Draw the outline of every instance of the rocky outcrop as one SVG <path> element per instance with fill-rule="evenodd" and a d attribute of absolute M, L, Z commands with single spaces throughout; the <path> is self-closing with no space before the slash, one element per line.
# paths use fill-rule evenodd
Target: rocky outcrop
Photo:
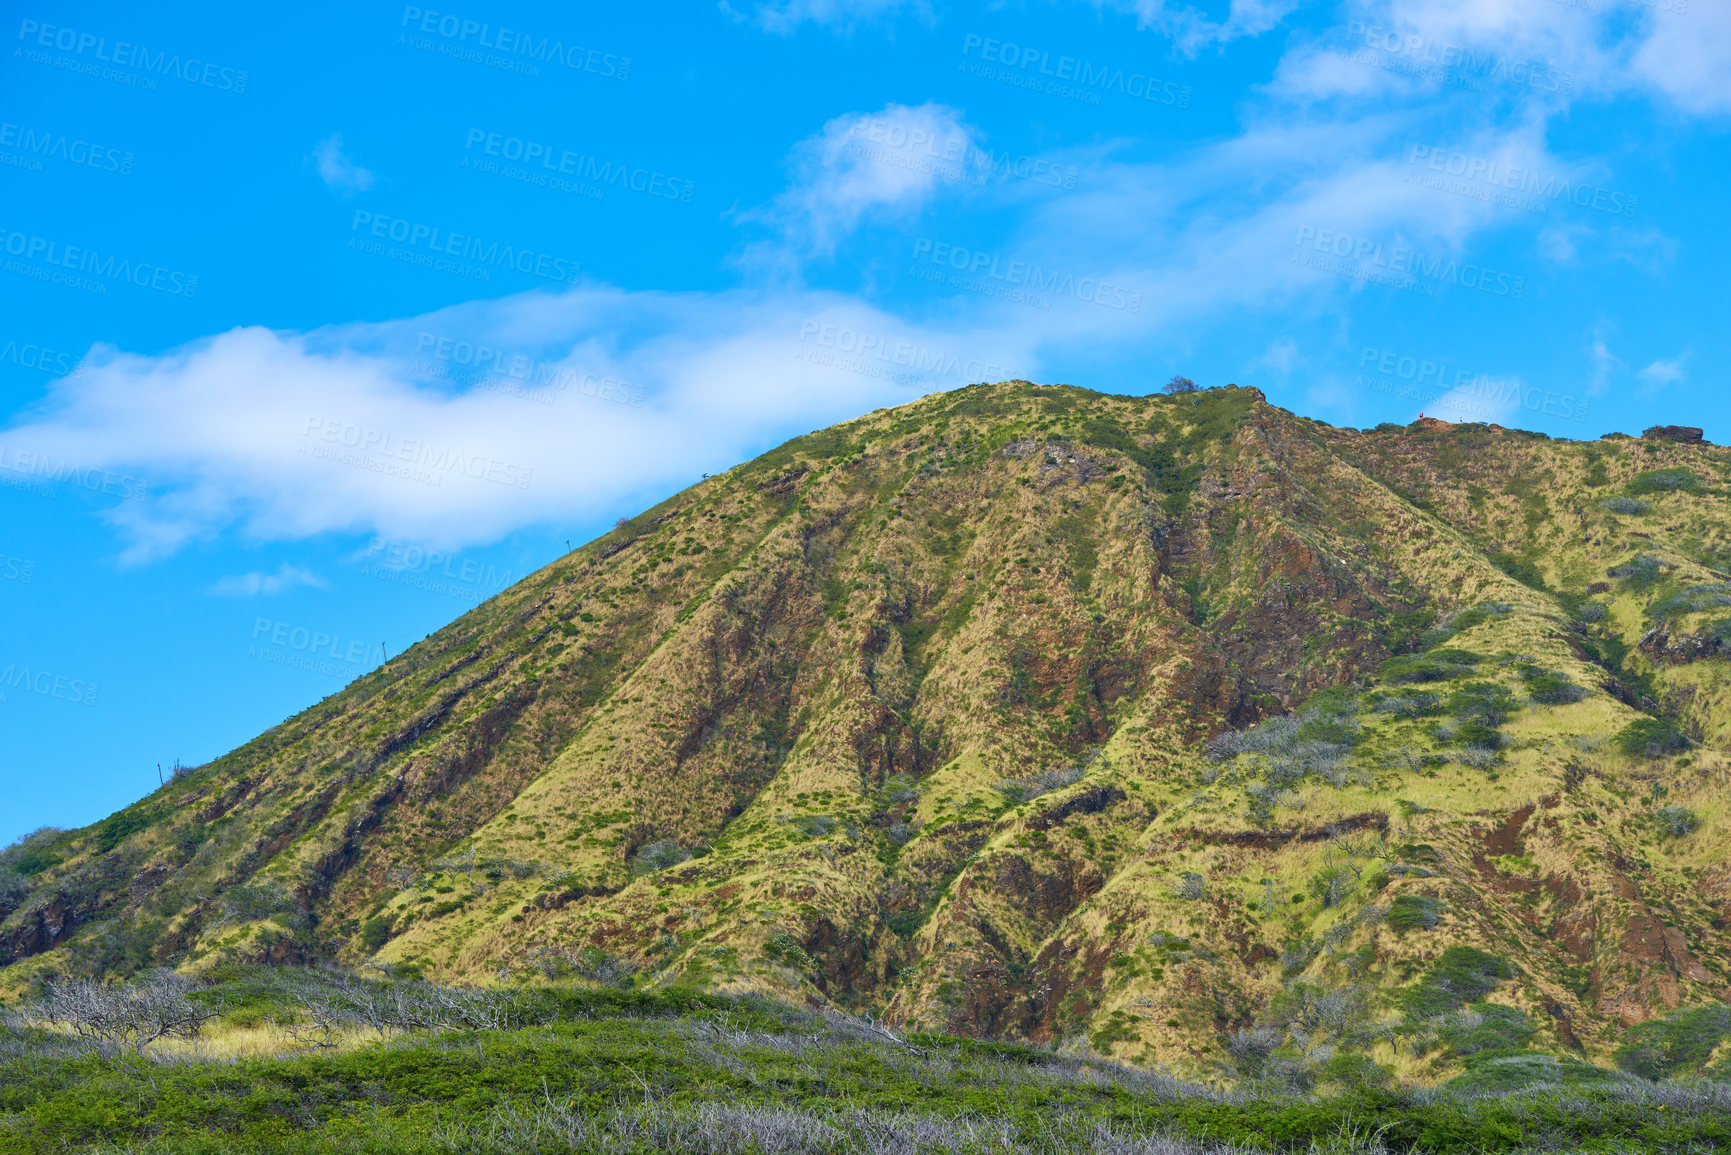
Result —
<path fill-rule="evenodd" d="M 1656 661 L 1667 664 L 1675 664 L 1731 657 L 1731 632 L 1715 624 L 1694 632 L 1674 633 L 1670 623 L 1661 622 L 1650 629 L 1640 637 L 1639 647 Z"/>
<path fill-rule="evenodd" d="M 1643 431 L 1642 437 L 1646 439 L 1663 440 L 1686 444 L 1704 444 L 1704 429 L 1699 427 L 1686 427 L 1671 425 L 1649 427 Z"/>

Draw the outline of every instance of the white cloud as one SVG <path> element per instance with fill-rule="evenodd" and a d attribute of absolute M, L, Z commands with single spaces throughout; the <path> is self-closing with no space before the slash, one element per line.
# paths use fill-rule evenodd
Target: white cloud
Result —
<path fill-rule="evenodd" d="M 1475 422 L 1489 424 L 1511 422 L 1521 414 L 1523 397 L 1529 392 L 1521 378 L 1480 375 L 1471 382 L 1452 389 L 1423 407 L 1423 415 L 1455 423 Z"/>
<path fill-rule="evenodd" d="M 1334 42 L 1304 42 L 1289 49 L 1276 66 L 1274 76 L 1267 87 L 1270 92 L 1285 99 L 1303 101 L 1317 101 L 1340 97 L 1360 99 L 1379 96 L 1402 87 L 1403 79 L 1391 71 L 1367 66 L 1354 58 L 1357 47 L 1344 41 Z"/>
<path fill-rule="evenodd" d="M 1340 26 L 1294 45 L 1281 62 L 1270 90 L 1297 99 L 1420 97 L 1431 101 L 1450 95 L 1461 108 L 1481 106 L 1486 93 L 1496 93 L 1530 106 L 1559 110 L 1584 97 L 1600 98 L 1638 93 L 1698 117 L 1731 112 L 1731 6 L 1706 2 L 1678 12 L 1639 0 L 1602 0 L 1588 5 L 1546 0 L 1348 0 L 1339 7 Z M 1160 0 L 1141 0 L 1159 9 Z"/>
<path fill-rule="evenodd" d="M 302 587 L 325 589 L 329 585 L 322 577 L 303 567 L 283 563 L 273 575 L 256 572 L 226 576 L 215 583 L 210 592 L 217 595 L 235 597 L 271 596 Z"/>
<path fill-rule="evenodd" d="M 1411 118 L 1392 116 L 1347 123 L 1265 123 L 1224 144 L 1166 163 L 1093 163 L 1086 191 L 1046 204 L 1025 223 L 1020 239 L 1003 247 L 1016 257 L 1133 288 L 1143 294 L 1142 308 L 1134 315 L 1097 309 L 1052 314 L 1044 325 L 1053 345 L 1173 328 L 1251 305 L 1321 310 L 1333 307 L 1344 293 L 1364 291 L 1369 280 L 1346 271 L 1319 270 L 1300 262 L 1312 256 L 1371 275 L 1403 248 L 1440 263 L 1460 254 L 1478 232 L 1500 220 L 1504 210 L 1476 198 L 1446 195 L 1409 181 L 1403 141 L 1415 138 Z M 1351 254 L 1369 250 L 1362 259 L 1334 260 L 1341 239 Z"/>
<path fill-rule="evenodd" d="M 1651 389 L 1678 383 L 1686 379 L 1686 371 L 1684 365 L 1687 353 L 1676 358 L 1656 360 L 1637 372 L 1636 376 L 1643 384 Z"/>
<path fill-rule="evenodd" d="M 1536 248 L 1546 259 L 1558 264 L 1567 264 L 1575 258 L 1577 251 L 1576 240 L 1590 234 L 1591 230 L 1579 224 L 1561 224 L 1540 229 L 1536 238 Z"/>
<path fill-rule="evenodd" d="M 490 541 L 525 526 L 567 523 L 586 510 L 638 501 L 760 452 L 776 439 L 945 388 L 1036 373 L 1032 338 L 1009 327 L 915 325 L 848 298 L 826 293 L 680 295 L 577 289 L 479 302 L 400 322 L 356 324 L 302 335 L 242 327 L 155 358 L 97 349 L 77 377 L 57 380 L 46 403 L 5 433 L 8 446 L 148 478 L 150 497 L 118 504 L 108 515 L 129 541 L 123 558 L 138 563 L 234 530 L 254 540 L 296 540 L 327 532 L 374 533 L 448 549 Z M 423 331 L 540 355 L 552 382 L 527 389 L 503 376 L 457 393 L 418 382 L 407 370 Z M 585 394 L 585 382 L 608 377 L 638 383 L 647 391 L 641 407 Z M 561 387 L 561 366 L 584 368 Z M 623 346 L 615 334 L 644 334 Z"/>
<path fill-rule="evenodd" d="M 1721 0 L 1707 0 L 1678 13 L 1657 8 L 1648 18 L 1650 33 L 1637 52 L 1632 66 L 1635 74 L 1686 112 L 1703 116 L 1731 113 L 1731 8 Z"/>
<path fill-rule="evenodd" d="M 1290 337 L 1281 337 L 1271 343 L 1260 357 L 1252 365 L 1267 368 L 1282 378 L 1286 377 L 1302 359 L 1296 344 Z"/>
<path fill-rule="evenodd" d="M 1190 54 L 1210 44 L 1221 43 L 1248 36 L 1258 36 L 1275 28 L 1298 6 L 1298 0 L 1232 0 L 1225 21 L 1213 21 L 1192 7 L 1169 4 L 1164 0 L 1094 0 L 1097 4 L 1135 13 L 1140 27 L 1154 29 L 1171 37 L 1179 51 Z"/>
<path fill-rule="evenodd" d="M 909 8 L 925 18 L 930 19 L 929 5 L 922 0 L 777 0 L 755 4 L 749 18 L 726 0 L 720 0 L 718 7 L 725 14 L 737 20 L 752 19 L 767 31 L 781 35 L 790 35 L 806 23 L 834 26 L 850 29 L 859 22 L 888 16 Z"/>
<path fill-rule="evenodd" d="M 351 162 L 342 149 L 343 139 L 339 132 L 316 144 L 314 152 L 319 174 L 328 187 L 344 193 L 364 191 L 374 184 L 374 175 L 370 171 Z"/>
<path fill-rule="evenodd" d="M 1381 59 L 1410 67 L 1422 87 L 1444 84 L 1464 85 L 1468 98 L 1479 98 L 1474 88 L 1566 103 L 1582 92 L 1604 87 L 1618 72 L 1616 39 L 1608 34 L 1618 16 L 1546 1 L 1511 3 L 1504 0 L 1363 0 L 1343 6 L 1352 48 L 1368 48 Z"/>
<path fill-rule="evenodd" d="M 1606 336 L 1609 326 L 1602 322 L 1594 328 L 1589 354 L 1593 368 L 1589 383 L 1589 394 L 1595 396 L 1602 393 L 1611 375 L 1626 368 L 1626 364 L 1610 350 Z"/>
<path fill-rule="evenodd" d="M 841 239 L 869 221 L 909 221 L 927 206 L 946 183 L 953 184 L 974 146 L 975 135 L 956 110 L 932 103 L 911 107 L 891 103 L 877 113 L 851 113 L 831 118 L 821 131 L 797 145 L 790 158 L 791 183 L 768 210 L 746 215 L 743 219 L 767 223 L 781 232 L 786 248 L 780 255 L 830 254 Z"/>

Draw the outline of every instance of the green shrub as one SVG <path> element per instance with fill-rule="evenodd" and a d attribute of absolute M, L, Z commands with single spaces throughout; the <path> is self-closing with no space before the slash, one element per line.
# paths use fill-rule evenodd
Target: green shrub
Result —
<path fill-rule="evenodd" d="M 66 832 L 60 828 L 44 826 L 18 839 L 0 851 L 0 872 L 9 870 L 26 877 L 34 876 L 60 863 L 64 858 L 54 853 L 54 846 Z"/>
<path fill-rule="evenodd" d="M 1662 834 L 1667 837 L 1674 838 L 1683 837 L 1697 830 L 1701 824 L 1701 819 L 1692 810 L 1680 805 L 1669 805 L 1661 808 L 1654 812 L 1654 818 Z"/>
<path fill-rule="evenodd" d="M 1468 1059 L 1466 1072 L 1444 1085 L 1458 1095 L 1501 1095 L 1537 1087 L 1560 1087 L 1565 1079 L 1563 1066 L 1556 1057 L 1544 1054 L 1488 1052 Z"/>
<path fill-rule="evenodd" d="M 75 942 L 67 968 L 75 974 L 92 978 L 106 978 L 129 975 L 155 965 L 155 949 L 165 929 L 165 919 L 140 916 L 130 918 L 122 916 L 94 923 L 84 928 Z"/>
<path fill-rule="evenodd" d="M 890 930 L 902 939 L 911 939 L 925 921 L 926 916 L 924 911 L 917 909 L 897 912 L 888 916 L 884 921 Z"/>
<path fill-rule="evenodd" d="M 1648 503 L 1635 498 L 1624 496 L 1617 496 L 1604 502 L 1604 507 L 1611 512 L 1622 515 L 1637 515 L 1647 512 L 1651 507 Z"/>
<path fill-rule="evenodd" d="M 1368 697 L 1368 705 L 1376 712 L 1411 718 L 1422 716 L 1437 709 L 1441 701 L 1435 694 L 1423 691 L 1407 691 L 1396 694 L 1375 694 Z"/>
<path fill-rule="evenodd" d="M 1396 684 L 1422 683 L 1445 680 L 1453 675 L 1452 669 L 1429 659 L 1422 655 L 1407 655 L 1388 659 L 1379 666 L 1379 676 L 1385 681 Z"/>
<path fill-rule="evenodd" d="M 1609 570 L 1609 576 L 1621 580 L 1626 587 L 1633 589 L 1644 589 L 1656 583 L 1663 575 L 1664 563 L 1658 558 L 1643 553 Z"/>
<path fill-rule="evenodd" d="M 1613 1054 L 1613 1059 L 1621 1069 L 1647 1079 L 1655 1080 L 1697 1071 L 1720 1043 L 1731 1037 L 1731 1007 L 1713 1006 L 1682 1010 L 1660 1019 L 1652 1019 L 1631 1028 L 1624 1034 L 1624 1042 Z"/>
<path fill-rule="evenodd" d="M 765 944 L 763 950 L 765 957 L 783 962 L 796 967 L 802 967 L 810 963 L 810 958 L 797 939 L 791 934 L 784 932 L 772 936 Z"/>
<path fill-rule="evenodd" d="M 1398 652 L 1406 649 L 1432 626 L 1437 616 L 1434 608 L 1425 606 L 1410 611 L 1394 612 L 1383 619 L 1382 628 L 1384 643 L 1391 652 Z"/>
<path fill-rule="evenodd" d="M 1479 723 L 1486 727 L 1495 728 L 1504 723 L 1517 707 L 1513 694 L 1507 686 L 1499 682 L 1470 682 L 1449 694 L 1445 704 L 1450 714 L 1463 720 Z"/>
<path fill-rule="evenodd" d="M 1356 722 L 1333 717 L 1315 717 L 1303 722 L 1295 736 L 1298 741 L 1316 741 L 1339 745 L 1352 746 L 1361 740 L 1361 731 Z"/>
<path fill-rule="evenodd" d="M 118 812 L 102 823 L 98 830 L 94 853 L 105 854 L 112 850 L 128 836 L 150 827 L 154 816 L 136 810 Z"/>
<path fill-rule="evenodd" d="M 1318 718 L 1322 719 L 1351 720 L 1359 711 L 1359 695 L 1349 689 L 1331 688 L 1316 691 L 1309 695 L 1297 713 L 1304 719 Z"/>
<path fill-rule="evenodd" d="M 1691 742 L 1670 720 L 1651 717 L 1640 717 L 1618 731 L 1613 740 L 1618 749 L 1626 755 L 1633 757 L 1659 758 L 1688 748 Z"/>
<path fill-rule="evenodd" d="M 237 923 L 255 921 L 295 909 L 292 897 L 279 886 L 268 882 L 245 883 L 231 887 L 221 895 L 223 921 Z"/>
<path fill-rule="evenodd" d="M 1585 696 L 1586 691 L 1574 683 L 1567 675 L 1559 671 L 1530 667 L 1522 672 L 1528 696 L 1535 702 L 1547 705 L 1567 704 L 1579 701 Z"/>
<path fill-rule="evenodd" d="M 1421 981 L 1402 995 L 1401 1006 L 1408 1014 L 1418 1018 L 1434 1018 L 1447 1013 L 1494 990 L 1500 981 L 1513 976 L 1513 968 L 1507 961 L 1472 947 L 1451 946 L 1441 954 Z"/>
<path fill-rule="evenodd" d="M 1320 1066 L 1318 1073 L 1320 1081 L 1346 1091 L 1352 1091 L 1384 1087 L 1390 1084 L 1393 1078 L 1393 1069 L 1377 1063 L 1368 1056 L 1354 1053 L 1338 1053 Z"/>
<path fill-rule="evenodd" d="M 33 876 L 61 863 L 62 859 L 44 847 L 32 847 L 21 852 L 14 861 L 13 868 L 18 874 L 25 876 Z"/>
<path fill-rule="evenodd" d="M 1675 468 L 1642 472 L 1625 485 L 1625 491 L 1632 495 L 1660 493 L 1680 491 L 1697 492 L 1702 484 L 1696 475 L 1686 469 Z"/>
<path fill-rule="evenodd" d="M 1398 684 L 1423 683 L 1449 680 L 1469 672 L 1483 656 L 1459 649 L 1439 649 L 1420 655 L 1399 656 L 1383 662 L 1379 668 L 1379 673 L 1383 680 Z"/>
<path fill-rule="evenodd" d="M 1455 728 L 1451 740 L 1457 745 L 1471 749 L 1491 751 L 1500 749 L 1503 744 L 1503 737 L 1497 729 L 1477 721 L 1468 721 Z"/>
<path fill-rule="evenodd" d="M 1441 902 L 1432 896 L 1401 895 L 1394 899 L 1385 918 L 1388 924 L 1398 932 L 1403 933 L 1410 930 L 1428 930 L 1435 927 L 1440 920 Z"/>
<path fill-rule="evenodd" d="M 832 817 L 820 815 L 804 815 L 793 818 L 790 822 L 799 832 L 809 837 L 823 837 L 833 832 L 836 826 L 836 820 Z"/>
<path fill-rule="evenodd" d="M 363 921 L 359 934 L 359 945 L 369 955 L 377 952 L 389 940 L 391 932 L 390 923 L 383 917 L 376 916 Z"/>
<path fill-rule="evenodd" d="M 1454 1055 L 1461 1057 L 1491 1051 L 1516 1051 L 1526 1046 L 1536 1032 L 1527 1014 L 1516 1008 L 1480 1002 L 1472 1004 L 1439 1032 L 1439 1038 Z"/>
<path fill-rule="evenodd" d="M 1694 586 L 1652 604 L 1646 611 L 1648 616 L 1655 619 L 1674 619 L 1690 614 L 1731 606 L 1731 583 L 1720 582 Z"/>
<path fill-rule="evenodd" d="M 1345 865 L 1325 868 L 1312 877 L 1308 885 L 1309 891 L 1321 900 L 1325 908 L 1333 908 L 1357 890 L 1359 880 L 1357 874 Z"/>
<path fill-rule="evenodd" d="M 660 871 L 688 860 L 692 855 L 673 839 L 660 839 L 643 846 L 630 862 L 631 873 L 636 877 Z"/>
<path fill-rule="evenodd" d="M 176 848 L 183 857 L 190 858 L 208 839 L 209 833 L 205 826 L 195 821 L 174 831 L 172 837 Z"/>

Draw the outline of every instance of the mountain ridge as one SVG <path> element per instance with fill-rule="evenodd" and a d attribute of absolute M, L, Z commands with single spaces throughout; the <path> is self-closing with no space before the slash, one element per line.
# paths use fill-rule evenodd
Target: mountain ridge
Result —
<path fill-rule="evenodd" d="M 707 985 L 832 1003 L 913 1026 L 1067 1046 L 1198 1073 L 1311 1070 L 1353 1054 L 1419 1081 L 1472 1072 L 1471 1050 L 1401 1045 L 1451 1015 L 1520 1014 L 1524 1053 L 1607 1062 L 1628 1028 L 1731 996 L 1723 795 L 1731 724 L 1728 451 L 1661 436 L 1570 442 L 1477 424 L 1336 429 L 1275 408 L 1254 388 L 1139 398 L 1012 381 L 942 393 L 808 435 L 683 491 L 527 578 L 314 707 L 91 828 L 29 838 L 2 854 L 0 985 L 17 993 L 48 970 L 113 974 L 157 964 L 195 971 L 235 960 L 375 962 L 450 980 Z M 1326 997 L 1352 1006 L 1308 1027 Z M 1479 984 L 1473 1000 L 1425 996 Z"/>

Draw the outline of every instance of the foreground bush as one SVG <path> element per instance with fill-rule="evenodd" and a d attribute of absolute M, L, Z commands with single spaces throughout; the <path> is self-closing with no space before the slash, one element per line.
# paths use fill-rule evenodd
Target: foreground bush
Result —
<path fill-rule="evenodd" d="M 1687 749 L 1690 744 L 1688 738 L 1669 720 L 1651 717 L 1642 717 L 1631 722 L 1618 731 L 1613 739 L 1619 750 L 1631 757 L 1658 758 Z"/>
<path fill-rule="evenodd" d="M 1698 1073 L 1718 1046 L 1731 1037 L 1731 1007 L 1718 1006 L 1682 1010 L 1660 1019 L 1648 1020 L 1630 1029 L 1623 1045 L 1613 1055 L 1620 1068 L 1648 1079 L 1658 1079 L 1685 1073 Z"/>
<path fill-rule="evenodd" d="M 106 984 L 87 979 L 65 978 L 50 980 L 39 1009 L 48 1023 L 68 1028 L 75 1036 L 96 1040 L 104 1051 L 123 1046 L 139 1052 L 160 1038 L 196 1038 L 205 1023 L 215 1015 L 216 1011 L 187 997 L 192 984 L 169 970 L 153 971 L 124 984 Z"/>
<path fill-rule="evenodd" d="M 901 1037 L 869 1021 L 693 992 L 552 989 L 490 992 L 542 1021 L 515 1029 L 456 1028 L 394 1035 L 362 1045 L 233 1062 L 174 1053 L 101 1053 L 66 1038 L 15 1026 L 0 1035 L 0 1152 L 526 1152 L 889 1155 L 939 1152 L 1132 1155 L 1218 1155 L 1252 1150 L 1298 1152 L 1709 1151 L 1731 1144 L 1731 1086 L 1662 1087 L 1593 1067 L 1597 1086 L 1570 1085 L 1570 1068 L 1550 1058 L 1509 1052 L 1526 1041 L 1529 1024 L 1506 1011 L 1479 1004 L 1438 1022 L 1486 1089 L 1529 1088 L 1516 1093 L 1475 1095 L 1390 1088 L 1384 1069 L 1344 1054 L 1322 1064 L 1336 1097 L 1227 1092 L 1100 1060 L 1065 1056 L 1024 1046 L 927 1035 Z M 258 1010 L 286 1017 L 361 980 L 322 972 L 252 970 L 195 995 L 226 1006 L 225 1019 Z M 1498 981 L 1497 959 L 1448 953 L 1426 981 L 1455 998 Z M 1353 1016 L 1316 991 L 1289 1010 L 1309 1023 Z M 368 980 L 377 991 L 426 985 L 425 1005 L 438 1005 L 450 992 L 429 985 Z"/>

